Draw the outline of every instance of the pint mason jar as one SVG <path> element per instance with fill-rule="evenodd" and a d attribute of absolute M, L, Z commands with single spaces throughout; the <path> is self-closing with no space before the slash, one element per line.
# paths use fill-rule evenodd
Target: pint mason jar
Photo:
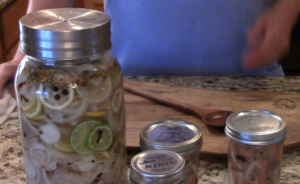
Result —
<path fill-rule="evenodd" d="M 20 19 L 21 41 L 21 49 L 26 55 L 20 64 L 16 74 L 15 85 L 19 111 L 19 118 L 27 184 L 72 184 L 88 184 L 92 183 L 113 184 L 128 182 L 127 171 L 125 139 L 125 111 L 124 106 L 122 73 L 118 61 L 109 51 L 111 47 L 110 36 L 110 19 L 108 15 L 99 11 L 84 9 L 62 8 L 64 9 L 52 9 L 39 11 L 26 15 Z"/>
<path fill-rule="evenodd" d="M 131 161 L 130 173 L 129 176 L 130 180 L 130 184 L 189 184 L 186 179 L 187 176 L 184 158 L 179 154 L 175 152 L 167 150 L 149 150 L 140 153 L 134 156 Z"/>
<path fill-rule="evenodd" d="M 281 165 L 283 149 L 283 143 L 286 136 L 286 122 L 279 116 L 271 112 L 259 110 L 251 110 L 247 111 L 242 111 L 234 113 L 227 118 L 225 132 L 230 141 L 229 140 L 228 161 L 229 184 L 249 184 L 253 183 L 276 184 L 280 184 Z"/>
<path fill-rule="evenodd" d="M 143 151 L 150 150 L 170 150 L 178 153 L 185 158 L 186 163 L 187 177 L 186 182 L 190 184 L 194 184 L 198 183 L 199 163 L 199 156 L 200 152 L 203 142 L 202 137 L 202 133 L 201 128 L 189 122 L 181 120 L 163 120 L 148 125 L 143 128 L 140 133 L 140 146 Z"/>

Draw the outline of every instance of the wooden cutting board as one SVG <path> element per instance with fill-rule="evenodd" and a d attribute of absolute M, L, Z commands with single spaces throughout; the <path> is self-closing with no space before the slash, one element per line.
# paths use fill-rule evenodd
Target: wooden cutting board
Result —
<path fill-rule="evenodd" d="M 262 110 L 266 110 L 279 114 L 287 123 L 287 137 L 285 141 L 285 148 L 300 145 L 300 94 L 292 94 L 272 92 L 246 91 L 227 91 L 200 89 L 189 87 L 183 87 L 179 86 L 145 82 L 125 82 L 128 84 L 133 85 L 150 92 L 200 107 L 207 108 L 228 110 L 235 111 L 255 109 Z M 126 92 L 125 93 L 126 123 L 126 141 L 128 149 L 134 149 L 139 147 L 139 134 L 141 129 L 148 124 L 161 120 L 170 119 L 179 119 L 191 122 L 199 126 L 203 132 L 203 146 L 201 152 L 205 154 L 227 154 L 228 140 L 224 133 L 224 129 L 219 129 L 208 127 L 197 117 L 191 114 L 188 114 L 167 106 L 158 104 L 142 97 Z"/>

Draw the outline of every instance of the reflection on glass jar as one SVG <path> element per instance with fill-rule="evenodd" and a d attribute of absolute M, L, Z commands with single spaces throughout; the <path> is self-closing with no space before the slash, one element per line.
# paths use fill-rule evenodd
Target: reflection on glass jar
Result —
<path fill-rule="evenodd" d="M 58 51 L 54 48 L 50 49 L 53 57 L 45 58 L 31 52 L 27 47 L 32 46 L 37 46 L 25 39 L 23 43 L 23 50 L 27 54 L 19 66 L 16 76 L 15 84 L 19 110 L 22 143 L 25 165 L 27 184 L 46 183 L 72 183 L 81 184 L 96 183 L 111 184 L 128 182 L 127 171 L 125 139 L 125 110 L 124 106 L 122 73 L 118 62 L 112 54 L 106 48 L 101 53 L 90 56 L 82 55 L 78 58 L 70 58 L 65 55 L 66 58 L 55 58 L 57 52 L 70 53 L 75 51 L 67 47 Z M 69 9 L 56 9 L 42 11 L 26 15 L 21 21 L 24 29 L 35 31 L 28 22 L 28 17 L 41 20 L 40 22 L 53 20 L 44 18 L 54 14 L 58 17 L 76 17 L 85 13 L 91 16 L 96 15 L 108 22 L 96 26 L 97 27 L 109 24 L 109 19 L 105 13 L 83 9 Z M 64 27 L 65 31 L 49 30 L 49 34 L 54 34 L 61 37 L 60 43 L 73 38 L 64 34 L 72 34 L 72 30 L 66 31 L 72 29 L 71 24 Z M 34 37 L 38 35 L 31 35 L 33 40 L 37 39 L 41 43 L 50 37 Z M 37 48 L 38 52 L 42 55 L 47 48 Z M 53 45 L 57 44 L 57 40 L 53 37 Z M 24 37 L 28 36 L 27 32 L 23 30 Z M 92 17 L 86 17 L 86 22 Z M 80 34 L 79 31 L 73 34 Z M 95 21 L 93 16 L 94 27 Z M 93 28 L 85 28 L 88 30 Z"/>
<path fill-rule="evenodd" d="M 229 116 L 227 120 L 225 131 L 226 134 L 229 139 L 228 162 L 229 182 L 231 184 L 250 184 L 255 183 L 276 184 L 280 184 L 281 165 L 283 148 L 283 144 L 286 134 L 286 123 L 282 118 L 275 114 L 267 111 L 253 110 L 237 112 Z"/>

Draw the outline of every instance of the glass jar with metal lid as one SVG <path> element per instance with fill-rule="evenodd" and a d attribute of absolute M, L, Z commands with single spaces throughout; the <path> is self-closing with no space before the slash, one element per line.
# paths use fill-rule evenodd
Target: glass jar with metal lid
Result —
<path fill-rule="evenodd" d="M 130 174 L 129 179 L 130 177 L 130 184 L 187 184 L 186 179 L 187 174 L 185 168 L 185 161 L 183 157 L 177 153 L 172 151 L 166 150 L 148 150 L 150 151 L 145 151 L 138 154 L 133 157 L 131 161 Z"/>
<path fill-rule="evenodd" d="M 187 163 L 187 168 L 188 176 L 187 180 L 191 183 L 197 183 L 198 181 L 199 154 L 203 143 L 202 137 L 202 133 L 201 129 L 197 126 L 189 122 L 181 120 L 164 120 L 157 122 L 153 123 L 143 128 L 140 133 L 140 146 L 143 151 L 150 150 L 170 150 L 178 153 L 184 157 Z"/>
<path fill-rule="evenodd" d="M 109 51 L 111 47 L 110 34 L 110 17 L 102 12 L 86 9 L 64 8 L 44 10 L 26 15 L 20 19 L 21 41 L 21 50 L 26 54 L 17 71 L 15 83 L 19 112 L 20 125 L 27 183 L 102 183 L 106 184 L 117 183 L 128 183 L 125 143 L 125 111 L 124 106 L 122 73 L 117 60 Z"/>
<path fill-rule="evenodd" d="M 229 142 L 228 161 L 229 183 L 232 184 L 253 183 L 280 184 L 281 165 L 283 148 L 283 143 L 286 136 L 286 122 L 278 115 L 268 111 L 256 110 L 249 110 L 247 111 L 242 111 L 231 114 L 227 119 L 225 130 L 225 132 L 230 141 Z"/>

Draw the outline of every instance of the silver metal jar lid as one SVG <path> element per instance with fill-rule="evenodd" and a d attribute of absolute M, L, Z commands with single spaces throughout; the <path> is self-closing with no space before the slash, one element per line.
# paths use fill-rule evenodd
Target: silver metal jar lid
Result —
<path fill-rule="evenodd" d="M 163 121 L 155 122 L 143 128 L 140 133 L 140 146 L 142 150 L 147 150 L 158 149 L 169 150 L 174 151 L 180 153 L 188 151 L 202 146 L 202 133 L 201 129 L 197 126 L 189 122 L 180 120 L 165 120 Z"/>
<path fill-rule="evenodd" d="M 21 50 L 27 55 L 38 58 L 57 59 L 61 60 L 82 58 L 102 53 L 108 51 L 111 47 L 111 43 L 110 39 L 111 35 L 110 28 L 110 18 L 106 13 L 94 10 L 79 8 L 60 8 L 54 9 L 43 10 L 31 13 L 24 16 L 19 20 L 20 30 Z"/>
<path fill-rule="evenodd" d="M 285 139 L 286 135 L 286 122 L 278 115 L 268 111 L 258 110 L 249 110 L 247 111 L 242 111 L 236 112 L 232 114 L 227 118 L 225 130 L 227 137 L 235 141 L 246 144 L 253 145 L 267 145 L 276 143 L 281 141 Z"/>
<path fill-rule="evenodd" d="M 172 151 L 164 150 L 148 150 L 150 151 L 145 151 L 138 154 L 133 157 L 131 161 L 130 174 L 130 180 L 138 184 L 146 184 L 150 183 L 161 184 L 175 184 L 180 183 L 186 178 L 185 161 L 183 157 L 176 153 Z"/>

